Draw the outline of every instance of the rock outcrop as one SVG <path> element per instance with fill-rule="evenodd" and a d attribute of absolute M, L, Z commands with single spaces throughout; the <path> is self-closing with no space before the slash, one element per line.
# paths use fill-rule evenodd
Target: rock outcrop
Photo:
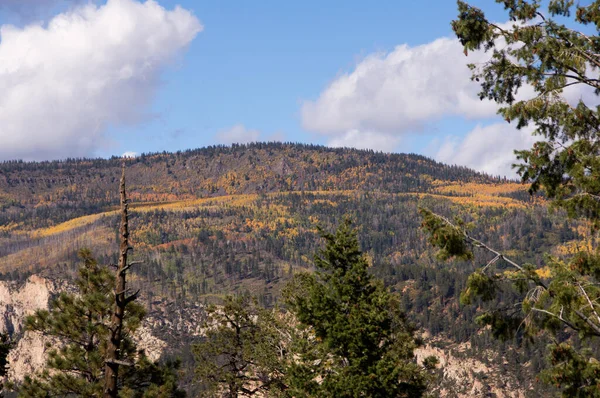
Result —
<path fill-rule="evenodd" d="M 443 349 L 428 344 L 414 351 L 419 363 L 429 356 L 435 356 L 438 360 L 438 378 L 435 391 L 440 397 L 452 397 L 461 398 L 478 397 L 525 398 L 525 391 L 518 387 L 518 382 L 505 374 L 501 374 L 497 366 L 491 366 L 464 353 L 470 349 L 470 343 L 449 345 Z M 503 360 L 499 355 L 489 352 L 490 360 L 497 362 Z"/>
<path fill-rule="evenodd" d="M 19 287 L 15 282 L 0 281 L 0 332 L 19 335 L 22 332 L 23 322 L 26 316 L 32 314 L 35 310 L 40 309 L 47 308 L 49 300 L 53 292 L 57 292 L 57 287 L 53 282 L 33 274 L 23 285 Z"/>
<path fill-rule="evenodd" d="M 33 274 L 24 284 L 18 284 L 14 282 L 0 281 L 0 332 L 7 332 L 17 340 L 16 346 L 10 351 L 8 358 L 9 368 L 8 379 L 18 382 L 23 380 L 25 376 L 39 371 L 45 362 L 48 346 L 53 346 L 50 339 L 36 332 L 24 331 L 24 319 L 39 309 L 47 309 L 51 298 L 60 291 L 69 290 L 70 286 L 65 283 L 56 282 Z M 168 344 L 157 337 L 152 333 L 152 328 L 145 322 L 138 330 L 134 338 L 139 348 L 145 352 L 151 360 L 157 360 Z"/>
<path fill-rule="evenodd" d="M 38 309 L 48 308 L 50 299 L 58 292 L 70 288 L 67 284 L 53 281 L 34 275 L 20 285 L 13 282 L 0 281 L 0 332 L 7 332 L 19 339 L 9 355 L 9 380 L 22 381 L 25 376 L 36 372 L 44 365 L 50 340 L 39 334 L 23 330 L 23 320 Z M 415 353 L 419 362 L 432 355 L 438 358 L 438 369 L 439 377 L 435 391 L 440 397 L 480 397 L 495 396 L 501 398 L 525 398 L 525 392 L 519 389 L 516 381 L 499 372 L 498 367 L 487 364 L 466 354 L 470 347 L 466 344 L 458 345 L 450 345 L 442 349 L 431 344 L 417 349 Z M 201 305 L 179 306 L 174 304 L 157 301 L 152 303 L 153 310 L 148 315 L 134 337 L 139 349 L 144 350 L 151 360 L 158 360 L 163 352 L 172 350 L 178 345 L 204 333 L 201 326 L 205 314 Z M 503 359 L 490 352 L 490 363 L 496 363 Z M 426 341 L 431 341 L 429 336 L 424 336 Z"/>
<path fill-rule="evenodd" d="M 48 308 L 48 304 L 52 294 L 58 290 L 58 286 L 53 282 L 33 274 L 22 286 L 12 282 L 0 281 L 0 332 L 9 334 L 15 338 L 20 338 L 15 346 L 8 355 L 9 369 L 8 378 L 17 381 L 21 381 L 25 375 L 33 373 L 41 367 L 45 361 L 46 345 L 47 339 L 38 333 L 23 332 L 23 323 L 26 316 L 33 314 L 36 310 Z"/>

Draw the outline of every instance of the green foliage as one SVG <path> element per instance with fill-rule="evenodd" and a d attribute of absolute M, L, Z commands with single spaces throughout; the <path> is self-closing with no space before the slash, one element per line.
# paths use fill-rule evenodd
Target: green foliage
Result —
<path fill-rule="evenodd" d="M 564 396 L 587 398 L 600 397 L 600 389 L 598 383 L 600 376 L 600 364 L 596 358 L 594 358 L 589 350 L 576 351 L 570 344 L 564 343 L 550 345 L 549 362 L 553 366 L 541 374 L 542 379 L 548 383 L 562 389 Z"/>
<path fill-rule="evenodd" d="M 260 394 L 268 396 L 277 395 L 284 389 L 282 368 L 283 364 L 281 355 L 285 350 L 282 345 L 282 337 L 278 330 L 281 326 L 273 311 L 266 310 L 257 306 L 256 301 L 248 296 L 228 297 L 222 307 L 211 306 L 207 311 L 207 318 L 203 326 L 206 331 L 205 339 L 192 347 L 197 365 L 195 371 L 198 380 L 207 391 L 214 394 L 219 393 L 226 397 L 250 396 Z"/>
<path fill-rule="evenodd" d="M 298 360 L 291 364 L 287 372 L 290 395 L 300 397 L 316 396 L 321 397 L 421 397 L 427 388 L 427 374 L 414 360 L 413 349 L 418 345 L 413 335 L 414 331 L 399 308 L 399 301 L 369 274 L 367 261 L 359 248 L 356 231 L 352 228 L 350 220 L 346 219 L 334 234 L 321 232 L 327 246 L 315 257 L 316 273 L 297 275 L 284 294 L 286 303 L 299 322 L 301 329 L 307 330 L 312 337 L 305 342 L 304 351 L 298 351 Z"/>
<path fill-rule="evenodd" d="M 483 11 L 458 0 L 459 17 L 451 24 L 466 52 L 474 50 L 492 50 L 489 62 L 471 66 L 474 80 L 481 83 L 480 98 L 492 100 L 504 106 L 498 111 L 509 122 L 516 121 L 517 129 L 532 125 L 540 140 L 529 150 L 516 151 L 518 161 L 517 170 L 532 193 L 542 189 L 555 207 L 562 209 L 571 217 L 583 219 L 595 233 L 600 227 L 600 108 L 594 103 L 585 103 L 583 95 L 576 104 L 568 101 L 563 92 L 567 87 L 578 86 L 599 95 L 600 81 L 597 77 L 600 66 L 600 36 L 587 33 L 588 29 L 575 30 L 568 25 L 557 22 L 556 17 L 569 17 L 575 11 L 574 22 L 600 30 L 600 1 L 593 1 L 583 6 L 568 0 L 552 0 L 548 2 L 546 16 L 541 1 L 511 0 L 495 0 L 504 5 L 510 19 L 515 22 L 512 26 L 502 27 L 488 21 Z M 475 297 L 489 302 L 498 294 L 501 281 L 510 282 L 521 294 L 521 314 L 516 314 L 514 310 L 518 303 L 485 312 L 477 319 L 481 324 L 490 326 L 496 337 L 512 337 L 517 330 L 523 330 L 533 337 L 540 329 L 548 332 L 559 341 L 550 347 L 549 369 L 545 371 L 543 379 L 562 389 L 564 396 L 597 396 L 600 383 L 600 369 L 592 351 L 575 349 L 574 337 L 579 336 L 584 347 L 595 347 L 600 337 L 600 253 L 596 246 L 586 247 L 570 257 L 560 258 L 546 256 L 544 268 L 537 270 L 531 265 L 520 265 L 468 235 L 461 225 L 455 225 L 447 219 L 424 211 L 424 227 L 432 235 L 429 242 L 441 248 L 443 257 L 450 258 L 464 250 L 456 240 L 462 235 L 463 244 L 472 244 L 494 254 L 494 259 L 470 276 L 461 298 L 462 304 L 471 304 Z M 529 98 L 519 98 L 518 91 L 526 83 L 536 94 Z M 512 271 L 503 270 L 498 264 L 511 266 Z M 451 228 L 456 232 L 438 234 Z"/>
<path fill-rule="evenodd" d="M 11 348 L 13 347 L 13 343 L 11 340 L 9 335 L 5 333 L 0 334 L 0 398 L 4 397 L 4 386 L 1 380 L 7 375 L 8 369 L 8 363 L 7 358 Z"/>
<path fill-rule="evenodd" d="M 555 21 L 552 16 L 569 16 L 575 8 L 575 22 L 583 24 L 597 23 L 600 1 L 594 1 L 588 5 L 575 7 L 572 1 L 550 1 L 548 5 L 548 16 L 543 16 L 540 1 L 508 1 L 496 0 L 507 8 L 511 19 L 519 22 L 508 28 L 502 28 L 487 21 L 482 11 L 469 5 L 463 1 L 459 1 L 459 18 L 452 23 L 454 31 L 468 51 L 482 47 L 494 50 L 490 60 L 479 66 L 472 65 L 474 79 L 481 82 L 481 98 L 489 98 L 505 106 L 499 112 L 509 121 L 517 121 L 518 129 L 531 124 L 536 128 L 534 134 L 542 138 L 530 150 L 516 151 L 518 159 L 522 160 L 518 170 L 524 181 L 531 183 L 532 192 L 542 188 L 572 215 L 584 216 L 597 221 L 600 203 L 595 197 L 600 191 L 600 186 L 596 175 L 600 167 L 598 134 L 599 108 L 580 99 L 577 104 L 570 104 L 562 94 L 564 89 L 570 86 L 578 86 L 600 92 L 600 81 L 593 76 L 600 65 L 598 54 L 600 40 L 597 36 L 578 31 Z M 520 87 L 527 82 L 535 91 L 536 96 L 517 101 L 516 95 Z M 498 46 L 502 41 L 508 45 Z"/>
<path fill-rule="evenodd" d="M 453 258 L 464 260 L 469 260 L 473 258 L 473 252 L 469 249 L 468 244 L 460 230 L 445 222 L 428 209 L 422 208 L 418 210 L 423 219 L 422 226 L 429 234 L 428 239 L 430 244 L 440 249 L 435 256 L 440 260 L 444 261 Z"/>
<path fill-rule="evenodd" d="M 103 397 L 105 358 L 114 301 L 114 274 L 108 268 L 100 266 L 87 248 L 79 253 L 83 263 L 79 270 L 79 276 L 75 282 L 76 292 L 61 292 L 59 296 L 51 302 L 49 310 L 40 310 L 26 319 L 26 330 L 38 332 L 48 337 L 48 357 L 45 368 L 39 374 L 27 376 L 23 384 L 19 389 L 19 397 L 42 397 L 74 395 L 84 397 Z M 137 350 L 132 335 L 139 326 L 145 313 L 143 307 L 136 303 L 131 303 L 127 306 L 124 321 L 124 338 L 121 345 L 121 360 L 132 365 L 123 367 L 119 375 L 122 398 L 178 397 L 182 395 L 177 389 L 175 373 L 175 364 L 160 366 L 149 361 L 143 352 Z"/>
<path fill-rule="evenodd" d="M 497 279 L 489 276 L 480 270 L 477 270 L 468 277 L 467 286 L 461 294 L 460 297 L 460 303 L 464 305 L 468 305 L 472 304 L 473 298 L 478 297 L 485 301 L 490 301 L 495 297 L 497 290 Z"/>

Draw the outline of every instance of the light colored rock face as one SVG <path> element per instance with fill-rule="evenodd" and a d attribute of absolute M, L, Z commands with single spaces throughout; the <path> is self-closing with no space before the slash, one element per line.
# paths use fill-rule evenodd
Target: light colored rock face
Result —
<path fill-rule="evenodd" d="M 138 329 L 133 337 L 133 339 L 137 345 L 138 350 L 143 350 L 147 356 L 151 361 L 157 361 L 160 357 L 162 353 L 165 349 L 167 345 L 166 341 L 161 340 L 154 336 L 148 326 L 143 325 Z"/>
<path fill-rule="evenodd" d="M 419 363 L 429 356 L 435 356 L 439 362 L 437 366 L 441 374 L 441 380 L 438 380 L 438 387 L 435 392 L 441 397 L 455 397 L 462 398 L 495 396 L 499 398 L 525 398 L 525 391 L 517 387 L 517 383 L 499 372 L 496 368 L 489 366 L 478 360 L 461 354 L 470 348 L 470 344 L 466 343 L 442 349 L 428 345 L 415 349 L 415 355 Z M 490 356 L 494 357 L 498 356 L 490 352 Z M 502 358 L 493 358 L 497 360 L 502 361 Z"/>
<path fill-rule="evenodd" d="M 56 286 L 51 282 L 33 274 L 22 287 L 18 287 L 13 283 L 4 281 L 0 281 L 0 332 L 14 334 L 18 334 L 22 332 L 23 326 L 23 321 L 27 315 L 31 315 L 35 310 L 40 309 L 47 308 L 49 300 L 51 296 L 51 292 L 56 291 Z"/>
<path fill-rule="evenodd" d="M 46 343 L 49 341 L 47 337 L 42 336 L 40 333 L 27 331 L 24 335 L 18 342 L 15 348 L 10 351 L 8 358 L 9 368 L 8 379 L 19 382 L 23 380 L 26 375 L 31 375 L 42 368 L 46 360 Z"/>
<path fill-rule="evenodd" d="M 14 283 L 4 281 L 0 281 L 0 332 L 18 336 L 23 332 L 23 324 L 25 317 L 32 314 L 39 309 L 46 309 L 53 292 L 57 291 L 57 287 L 53 282 L 33 274 L 22 286 L 18 286 Z M 9 367 L 8 378 L 17 381 L 23 380 L 24 376 L 32 373 L 39 369 L 45 362 L 46 343 L 47 339 L 38 333 L 26 332 L 10 352 L 8 357 Z"/>
<path fill-rule="evenodd" d="M 46 360 L 47 343 L 52 341 L 36 332 L 23 332 L 23 323 L 26 316 L 32 314 L 39 309 L 47 309 L 51 298 L 57 292 L 70 289 L 66 284 L 59 284 L 33 274 L 22 287 L 13 282 L 0 281 L 0 332 L 7 332 L 14 336 L 22 336 L 10 352 L 8 358 L 9 368 L 8 379 L 19 382 L 26 376 L 34 373 L 42 368 Z M 134 337 L 139 349 L 143 349 L 148 357 L 153 361 L 158 360 L 167 344 L 153 335 L 149 326 L 144 322 Z M 51 347 L 57 344 L 50 344 Z"/>

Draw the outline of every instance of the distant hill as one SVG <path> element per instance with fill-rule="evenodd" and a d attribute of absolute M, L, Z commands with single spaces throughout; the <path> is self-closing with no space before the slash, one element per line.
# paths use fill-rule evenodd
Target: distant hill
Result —
<path fill-rule="evenodd" d="M 494 371 L 511 379 L 523 389 L 533 386 L 530 374 L 543 366 L 543 359 L 533 355 L 535 346 L 516 353 L 478 329 L 473 320 L 474 308 L 459 306 L 457 298 L 469 273 L 480 264 L 473 262 L 447 264 L 438 262 L 419 228 L 418 206 L 426 206 L 449 216 L 458 215 L 474 223 L 473 234 L 498 248 L 509 251 L 517 260 L 540 264 L 547 253 L 559 253 L 584 237 L 581 228 L 566 221 L 562 215 L 548 213 L 542 197 L 531 198 L 524 185 L 496 178 L 462 167 L 444 165 L 419 155 L 391 154 L 299 144 L 259 143 L 247 145 L 219 146 L 174 153 L 149 154 L 126 160 L 128 191 L 132 200 L 130 225 L 136 258 L 145 262 L 133 274 L 133 284 L 141 287 L 151 312 L 157 303 L 174 302 L 181 305 L 213 302 L 226 293 L 252 292 L 263 305 L 273 305 L 285 281 L 297 271 L 311 270 L 313 254 L 321 245 L 316 226 L 331 230 L 346 215 L 356 221 L 362 248 L 372 265 L 372 272 L 401 295 L 402 305 L 413 320 L 437 340 L 469 347 L 467 354 L 493 367 L 497 365 L 489 353 L 490 348 L 508 363 Z M 105 265 L 116 261 L 117 193 L 122 159 L 108 159 L 75 159 L 57 162 L 5 162 L 0 165 L 0 273 L 4 279 L 21 281 L 34 272 L 57 279 L 70 279 L 77 265 L 76 251 L 89 246 Z M 162 336 L 176 352 L 182 340 L 164 328 Z M 498 381 L 482 379 L 482 385 Z"/>
<path fill-rule="evenodd" d="M 258 143 L 249 145 L 217 146 L 174 153 L 145 154 L 126 161 L 129 187 L 133 200 L 141 202 L 169 201 L 222 195 L 295 191 L 363 190 L 393 193 L 402 192 L 425 192 L 430 190 L 434 180 L 491 183 L 499 181 L 464 167 L 448 166 L 419 155 L 389 154 L 350 149 L 337 149 L 311 145 L 272 143 Z M 5 210 L 12 206 L 28 209 L 33 207 L 71 209 L 77 214 L 94 212 L 116 204 L 118 199 L 115 187 L 119 177 L 122 158 L 107 159 L 76 159 L 48 162 L 32 162 L 12 161 L 0 163 L 0 204 Z M 4 212 L 2 222 L 10 222 L 10 212 Z"/>

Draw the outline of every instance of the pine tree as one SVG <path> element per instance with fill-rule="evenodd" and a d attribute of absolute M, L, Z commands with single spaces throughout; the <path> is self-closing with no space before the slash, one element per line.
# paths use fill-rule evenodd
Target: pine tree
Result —
<path fill-rule="evenodd" d="M 79 252 L 83 263 L 79 270 L 79 275 L 75 282 L 75 292 L 61 292 L 59 296 L 51 302 L 49 310 L 40 310 L 26 319 L 26 330 L 38 332 L 48 337 L 50 342 L 46 366 L 39 374 L 27 376 L 19 391 L 19 397 L 48 397 L 57 396 L 102 397 L 104 389 L 106 351 L 110 334 L 110 322 L 114 297 L 114 273 L 106 267 L 100 266 L 87 249 L 83 249 Z M 120 397 L 169 397 L 182 396 L 177 389 L 175 370 L 172 364 L 161 366 L 151 362 L 143 352 L 138 352 L 132 336 L 141 323 L 145 311 L 141 305 L 132 303 L 128 306 L 124 319 L 124 337 L 121 347 L 121 360 L 130 364 L 119 376 Z"/>
<path fill-rule="evenodd" d="M 600 110 L 597 106 L 600 84 L 598 73 L 600 64 L 600 0 L 576 6 L 573 0 L 549 0 L 546 14 L 540 1 L 514 0 L 495 0 L 505 6 L 513 26 L 500 26 L 489 21 L 483 11 L 463 1 L 458 1 L 459 18 L 451 24 L 466 52 L 483 49 L 492 52 L 489 61 L 478 65 L 470 65 L 474 80 L 481 83 L 480 98 L 493 100 L 503 106 L 498 112 L 509 122 L 516 122 L 517 129 L 532 125 L 539 140 L 531 149 L 515 152 L 520 163 L 516 168 L 523 182 L 530 184 L 530 193 L 542 190 L 555 207 L 565 210 L 568 215 L 586 221 L 595 235 L 600 227 Z M 517 330 L 526 332 L 535 339 L 540 330 L 546 331 L 555 341 L 549 348 L 549 369 L 543 373 L 543 379 L 562 389 L 564 396 L 600 397 L 600 364 L 592 349 L 597 346 L 600 336 L 600 252 L 598 248 L 584 249 L 569 257 L 548 256 L 544 268 L 549 272 L 542 272 L 531 264 L 520 264 L 496 248 L 492 248 L 470 234 L 468 228 L 459 220 L 452 220 L 422 209 L 424 227 L 430 234 L 430 242 L 440 248 L 440 258 L 473 258 L 472 247 L 494 254 L 493 259 L 470 276 L 461 298 L 462 304 L 469 304 L 475 300 L 492 301 L 508 281 L 522 294 L 521 302 L 484 312 L 478 318 L 479 323 L 490 326 L 497 337 L 512 337 Z M 578 87 L 588 92 L 574 103 L 563 94 L 568 87 Z M 529 98 L 519 99 L 518 90 L 527 84 L 536 94 Z M 563 24 L 564 18 L 573 18 L 569 25 Z M 582 340 L 574 345 L 575 336 Z M 572 29 L 579 23 L 581 30 Z"/>
<path fill-rule="evenodd" d="M 199 382 L 209 392 L 214 394 L 218 392 L 224 397 L 253 396 L 279 396 L 286 387 L 283 382 L 283 360 L 285 340 L 279 331 L 287 329 L 279 321 L 274 311 L 257 307 L 256 300 L 247 295 L 226 297 L 223 306 L 210 306 L 207 311 L 207 318 L 204 324 L 206 334 L 203 341 L 192 346 L 196 362 L 195 372 Z"/>
<path fill-rule="evenodd" d="M 288 395 L 298 397 L 421 397 L 427 389 L 427 372 L 416 363 L 413 353 L 418 344 L 414 336 L 414 330 L 401 312 L 398 298 L 386 290 L 368 271 L 368 263 L 360 250 L 356 232 L 347 218 L 334 234 L 321 232 L 327 246 L 315 256 L 316 273 L 297 275 L 286 289 L 285 296 L 286 304 L 297 319 L 307 338 L 293 343 L 294 360 L 289 361 L 285 376 L 289 387 Z"/>
<path fill-rule="evenodd" d="M 140 397 L 179 397 L 185 395 L 177 388 L 176 363 L 168 363 L 163 366 L 150 361 L 143 351 L 138 351 L 132 336 L 140 325 L 145 313 L 143 306 L 135 302 L 139 292 L 126 296 L 126 272 L 134 263 L 127 263 L 127 255 L 130 250 L 128 224 L 128 211 L 125 183 L 125 169 L 124 164 L 120 184 L 121 210 L 119 263 L 115 272 L 99 264 L 88 249 L 81 249 L 79 254 L 83 262 L 75 282 L 76 292 L 61 292 L 57 299 L 51 301 L 49 310 L 39 310 L 27 318 L 25 323 L 28 330 L 38 332 L 50 338 L 48 356 L 46 367 L 36 375 L 26 377 L 19 391 L 20 397 L 48 397 L 57 396 L 142 398 Z"/>

